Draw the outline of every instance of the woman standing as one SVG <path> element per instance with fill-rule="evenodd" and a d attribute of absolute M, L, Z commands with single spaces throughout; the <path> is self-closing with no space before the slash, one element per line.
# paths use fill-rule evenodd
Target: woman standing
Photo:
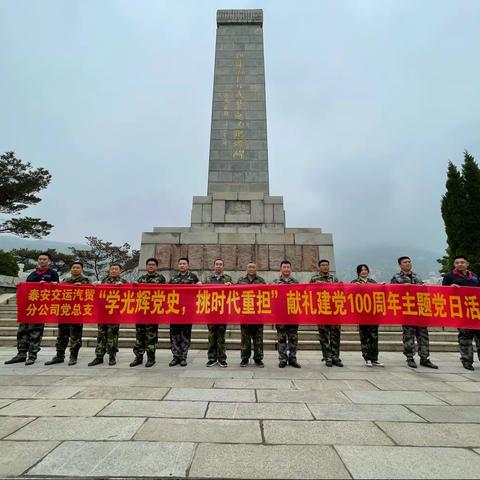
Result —
<path fill-rule="evenodd" d="M 359 325 L 359 330 L 361 345 L 362 355 L 365 361 L 365 366 L 370 368 L 374 366 L 380 367 L 384 367 L 384 365 L 378 361 L 378 325 Z M 357 278 L 350 283 L 378 283 L 369 277 L 369 267 L 365 264 L 361 264 L 356 267 L 357 274 Z"/>

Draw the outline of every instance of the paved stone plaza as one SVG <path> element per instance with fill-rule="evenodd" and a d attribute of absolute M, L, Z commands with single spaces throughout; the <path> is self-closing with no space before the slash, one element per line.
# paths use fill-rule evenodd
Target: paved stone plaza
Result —
<path fill-rule="evenodd" d="M 127 366 L 133 357 L 129 350 L 120 351 L 118 365 L 86 368 L 93 355 L 92 349 L 82 349 L 79 365 L 46 367 L 43 363 L 55 353 L 53 349 L 44 347 L 35 366 L 6 366 L 2 363 L 16 352 L 13 348 L 0 348 L 0 476 L 248 478 L 480 478 L 480 371 L 468 373 L 460 366 L 457 353 L 435 353 L 432 358 L 441 368 L 435 371 L 419 367 L 416 371 L 406 369 L 402 354 L 391 352 L 381 356 L 387 368 L 366 369 L 358 352 L 346 352 L 342 356 L 347 366 L 328 368 L 321 363 L 319 352 L 298 352 L 303 369 L 278 369 L 275 352 L 267 352 L 265 369 L 238 367 L 239 352 L 228 352 L 230 365 L 227 369 L 205 367 L 206 351 L 192 351 L 187 368 L 166 366 L 171 354 L 163 350 L 157 354 L 157 365 L 150 369 Z"/>

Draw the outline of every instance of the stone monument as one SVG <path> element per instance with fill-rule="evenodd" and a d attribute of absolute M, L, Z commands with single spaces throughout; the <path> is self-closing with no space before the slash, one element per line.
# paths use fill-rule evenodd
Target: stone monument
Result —
<path fill-rule="evenodd" d="M 296 276 L 301 281 L 308 281 L 320 258 L 330 259 L 333 272 L 335 268 L 332 234 L 322 232 L 320 228 L 286 228 L 283 196 L 271 196 L 269 190 L 266 107 L 262 10 L 217 10 L 217 21 L 213 98 L 207 196 L 193 196 L 191 227 L 155 227 L 152 232 L 143 233 L 141 243 L 140 268 L 144 268 L 147 257 L 157 257 L 161 270 L 175 270 L 178 257 L 189 256 L 191 268 L 202 276 L 213 269 L 214 259 L 224 258 L 225 269 L 235 280 L 243 273 L 248 262 L 255 261 L 260 275 L 270 282 L 278 274 L 281 260 L 290 259 Z"/>

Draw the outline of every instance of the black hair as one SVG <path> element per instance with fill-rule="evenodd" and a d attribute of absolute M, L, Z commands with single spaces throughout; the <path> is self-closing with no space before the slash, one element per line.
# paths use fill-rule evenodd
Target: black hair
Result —
<path fill-rule="evenodd" d="M 360 276 L 360 274 L 363 268 L 366 268 L 369 273 L 370 271 L 368 265 L 364 264 L 360 264 L 356 267 L 357 275 L 358 276 Z"/>
<path fill-rule="evenodd" d="M 288 260 L 283 260 L 280 265 L 281 268 L 281 266 L 287 264 L 285 265 L 290 265 L 291 267 L 291 262 Z"/>
<path fill-rule="evenodd" d="M 148 264 L 149 262 L 153 262 L 157 265 L 155 266 L 158 266 L 158 261 L 157 259 L 152 257 L 153 258 L 149 258 L 146 260 L 146 264 Z"/>
<path fill-rule="evenodd" d="M 39 254 L 38 257 L 43 256 L 49 257 L 47 258 L 52 262 L 53 260 L 51 254 L 48 252 L 43 252 Z"/>
<path fill-rule="evenodd" d="M 122 270 L 122 266 L 118 263 L 111 263 L 110 266 L 110 268 L 114 266 L 118 266 L 120 269 L 121 270 Z"/>
<path fill-rule="evenodd" d="M 458 255 L 454 257 L 454 261 L 458 259 L 463 259 L 468 262 L 469 261 L 467 257 L 463 255 Z"/>
<path fill-rule="evenodd" d="M 72 262 L 72 263 L 70 268 L 74 266 L 75 265 L 80 265 L 82 268 L 83 270 L 84 266 L 83 263 L 80 261 L 76 261 Z"/>
<path fill-rule="evenodd" d="M 397 259 L 399 260 L 397 260 L 399 265 L 400 265 L 402 261 L 407 260 L 405 259 L 411 260 L 410 257 L 406 256 L 402 256 Z"/>
<path fill-rule="evenodd" d="M 224 264 L 224 260 L 221 258 L 216 258 L 214 262 L 214 265 L 217 261 L 221 261 L 222 263 L 223 264 Z"/>
<path fill-rule="evenodd" d="M 331 264 L 330 263 L 330 261 L 326 259 L 321 259 L 320 261 L 319 259 L 318 266 L 319 266 L 323 263 Z"/>
<path fill-rule="evenodd" d="M 187 262 L 187 264 L 189 264 L 189 260 L 188 257 L 181 257 L 179 258 L 177 263 L 183 260 Z"/>

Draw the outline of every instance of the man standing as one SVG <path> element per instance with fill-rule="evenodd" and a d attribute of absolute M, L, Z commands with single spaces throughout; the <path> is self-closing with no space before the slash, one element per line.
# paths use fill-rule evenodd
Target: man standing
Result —
<path fill-rule="evenodd" d="M 263 357 L 263 324 L 241 324 L 241 361 L 240 366 L 245 367 L 249 364 L 249 360 L 251 355 L 251 348 L 252 341 L 254 352 L 253 358 L 257 367 L 264 368 Z M 238 280 L 237 284 L 264 284 L 266 283 L 264 279 L 256 274 L 256 264 L 252 262 L 247 263 L 246 275 Z"/>
<path fill-rule="evenodd" d="M 282 324 L 276 324 L 277 333 L 277 337 L 279 361 L 279 368 L 285 368 L 288 362 L 289 365 L 296 368 L 301 368 L 301 365 L 297 361 L 296 356 L 298 344 L 298 324 L 290 324 L 286 325 Z M 280 270 L 280 277 L 274 280 L 274 284 L 299 284 L 298 280 L 291 275 L 292 273 L 291 262 L 287 260 L 281 261 Z M 287 353 L 287 346 L 288 348 L 288 356 Z"/>
<path fill-rule="evenodd" d="M 456 256 L 454 259 L 454 269 L 449 273 L 444 276 L 442 284 L 446 286 L 452 285 L 459 287 L 463 286 L 480 287 L 480 282 L 478 276 L 469 270 L 469 262 L 465 256 Z M 475 340 L 477 351 L 477 355 L 480 360 L 480 329 L 458 329 L 458 337 L 459 349 L 461 357 L 461 361 L 464 368 L 468 370 L 474 370 L 473 363 L 473 340 Z"/>
<path fill-rule="evenodd" d="M 144 367 L 152 367 L 155 363 L 155 359 L 156 345 L 158 341 L 158 326 L 157 322 L 152 324 L 136 324 L 136 342 L 133 351 L 135 358 L 130 364 L 130 367 L 134 367 L 143 363 L 143 357 L 146 350 L 147 355 L 147 361 Z M 166 282 L 165 277 L 157 272 L 158 268 L 158 260 L 155 258 L 150 258 L 146 260 L 146 269 L 147 273 L 138 278 L 137 283 L 142 284 L 165 284 Z"/>
<path fill-rule="evenodd" d="M 77 363 L 79 350 L 82 344 L 82 340 L 83 324 L 67 323 L 58 323 L 58 333 L 56 345 L 56 355 L 49 361 L 45 362 L 45 365 L 51 365 L 59 363 L 64 363 L 66 349 L 70 339 L 70 357 L 68 365 L 71 366 Z M 79 260 L 71 264 L 70 275 L 63 280 L 63 283 L 72 284 L 89 284 L 90 282 L 89 278 L 83 275 L 83 265 Z"/>
<path fill-rule="evenodd" d="M 99 323 L 98 326 L 97 343 L 95 351 L 96 358 L 87 365 L 92 366 L 103 364 L 103 358 L 106 352 L 109 354 L 109 365 L 112 366 L 116 364 L 116 353 L 118 352 L 119 324 L 113 324 Z M 121 278 L 122 267 L 118 264 L 115 263 L 110 265 L 108 276 L 102 280 L 101 284 L 115 284 L 119 285 L 127 282 Z"/>
<path fill-rule="evenodd" d="M 438 366 L 434 365 L 429 359 L 429 337 L 427 327 L 422 327 L 411 325 L 402 325 L 403 335 L 403 342 L 404 354 L 407 359 L 407 365 L 411 368 L 418 368 L 414 359 L 415 351 L 415 338 L 417 339 L 418 349 L 420 360 L 420 365 L 437 370 Z M 393 276 L 391 280 L 391 284 L 412 284 L 423 285 L 424 283 L 420 277 L 412 271 L 412 264 L 411 259 L 407 256 L 398 257 L 398 263 L 400 267 L 400 271 Z"/>
<path fill-rule="evenodd" d="M 318 324 L 319 337 L 324 361 L 327 367 L 331 367 L 335 365 L 339 367 L 344 367 L 340 357 L 341 324 L 333 324 L 329 325 L 325 324 Z M 310 283 L 338 283 L 338 278 L 330 273 L 330 260 L 322 259 L 318 262 L 319 272 L 311 277 Z"/>
<path fill-rule="evenodd" d="M 12 364 L 25 362 L 25 365 L 31 365 L 35 363 L 39 351 L 44 329 L 44 323 L 20 323 L 17 332 L 17 355 L 11 359 L 6 361 L 5 364 Z M 37 259 L 37 269 L 27 277 L 26 282 L 37 282 L 41 283 L 45 282 L 56 283 L 59 281 L 58 273 L 51 268 L 52 259 L 49 253 L 45 252 L 39 255 Z"/>
<path fill-rule="evenodd" d="M 225 336 L 226 332 L 226 324 L 208 324 L 208 341 L 209 345 L 208 352 L 208 360 L 206 364 L 207 367 L 211 367 L 217 364 L 223 368 L 227 367 L 226 356 Z M 228 275 L 224 273 L 224 263 L 222 259 L 216 259 L 214 265 L 214 272 L 207 277 L 206 284 L 219 284 L 232 285 L 232 278 Z"/>
<path fill-rule="evenodd" d="M 183 367 L 187 366 L 187 357 L 191 342 L 192 324 L 170 324 L 170 333 L 171 349 L 173 357 L 168 366 L 172 367 L 178 364 Z M 178 260 L 178 271 L 174 274 L 170 280 L 169 284 L 201 284 L 196 274 L 189 271 L 189 258 L 183 257 Z"/>

